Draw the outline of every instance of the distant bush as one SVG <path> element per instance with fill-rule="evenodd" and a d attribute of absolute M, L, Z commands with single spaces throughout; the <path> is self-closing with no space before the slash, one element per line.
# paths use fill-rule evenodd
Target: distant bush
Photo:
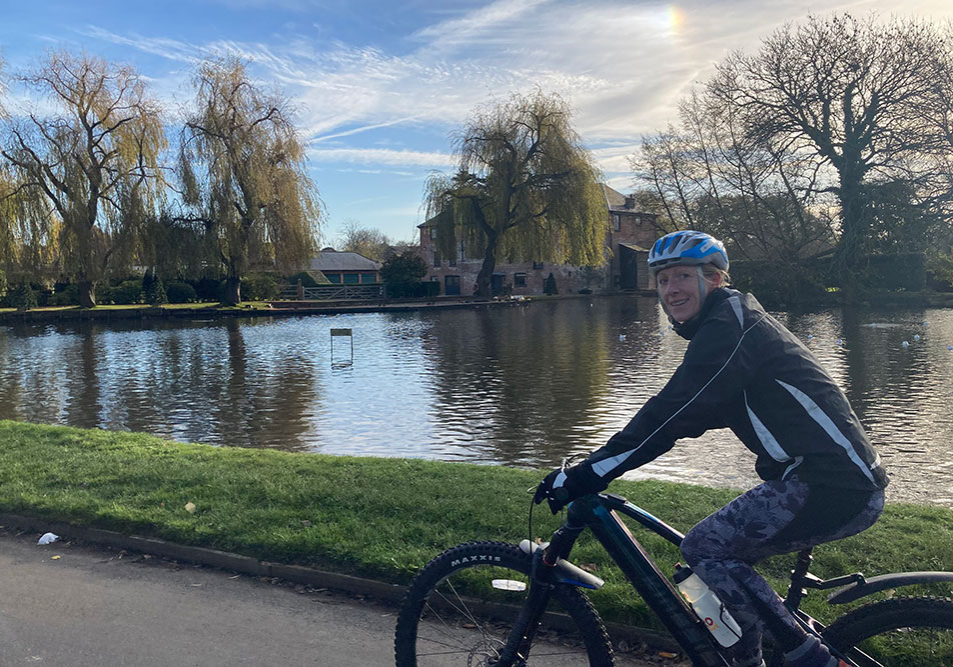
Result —
<path fill-rule="evenodd" d="M 52 306 L 73 306 L 79 304 L 78 287 L 73 284 L 57 284 L 54 288 L 53 292 L 48 298 L 47 305 Z"/>
<path fill-rule="evenodd" d="M 242 280 L 241 289 L 242 300 L 261 301 L 272 300 L 278 297 L 280 290 L 277 277 L 271 274 L 261 273 L 249 275 Z"/>
<path fill-rule="evenodd" d="M 118 285 L 101 289 L 97 289 L 97 302 L 106 303 L 111 303 L 117 305 L 130 305 L 142 303 L 143 292 L 141 279 L 121 281 Z"/>
<path fill-rule="evenodd" d="M 167 302 L 168 300 L 163 281 L 152 273 L 148 272 L 144 276 L 142 280 L 142 286 L 145 302 L 150 305 L 157 306 Z"/>
<path fill-rule="evenodd" d="M 8 292 L 6 299 L 7 301 L 7 307 L 13 307 L 23 311 L 37 307 L 37 294 L 30 284 L 26 283 L 20 283 Z"/>
<path fill-rule="evenodd" d="M 797 264 L 786 264 L 765 260 L 733 260 L 730 266 L 731 286 L 743 292 L 751 292 L 767 307 L 781 307 L 814 302 L 823 299 L 827 293 L 829 262 L 819 262 L 807 260 Z"/>
<path fill-rule="evenodd" d="M 216 278 L 206 277 L 192 283 L 197 297 L 192 300 L 211 301 L 222 301 L 224 294 L 224 281 Z M 167 288 L 167 296 L 168 294 L 168 286 Z M 171 294 L 169 298 L 171 302 Z"/>
<path fill-rule="evenodd" d="M 427 266 L 423 259 L 413 250 L 409 250 L 391 256 L 382 264 L 381 273 L 382 280 L 386 283 L 387 295 L 392 298 L 412 297 L 423 296 L 422 292 L 433 288 L 420 286 L 430 284 L 419 282 L 427 273 Z M 439 293 L 439 284 L 437 288 Z"/>
<path fill-rule="evenodd" d="M 302 271 L 287 278 L 287 282 L 293 287 L 296 287 L 299 280 L 301 281 L 303 287 L 308 288 L 315 287 L 321 284 L 331 284 L 322 274 L 319 274 L 323 281 L 319 282 L 312 274 L 306 271 Z"/>
<path fill-rule="evenodd" d="M 189 303 L 198 301 L 198 295 L 195 288 L 187 283 L 181 282 L 170 282 L 165 289 L 167 298 L 169 303 Z"/>

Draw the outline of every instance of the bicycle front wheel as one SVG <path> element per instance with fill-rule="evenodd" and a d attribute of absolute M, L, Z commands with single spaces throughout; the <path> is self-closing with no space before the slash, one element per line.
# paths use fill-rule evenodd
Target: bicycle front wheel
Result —
<path fill-rule="evenodd" d="M 929 667 L 953 664 L 953 600 L 946 598 L 922 597 L 898 597 L 877 602 L 860 607 L 839 618 L 824 631 L 823 635 L 826 642 L 844 654 L 860 667 L 884 666 L 888 667 L 905 666 Z"/>
<path fill-rule="evenodd" d="M 395 638 L 396 667 L 418 667 L 460 665 L 471 667 L 496 664 L 512 623 L 516 618 L 529 591 L 532 559 L 515 545 L 496 542 L 472 542 L 453 547 L 431 561 L 418 575 L 409 589 L 398 617 Z M 536 635 L 530 656 L 521 656 L 515 664 L 520 665 L 574 666 L 587 665 L 606 667 L 613 665 L 612 649 L 602 621 L 582 592 L 567 585 L 556 585 L 552 595 L 552 611 L 563 611 L 572 623 L 558 622 L 566 616 L 546 618 Z"/>

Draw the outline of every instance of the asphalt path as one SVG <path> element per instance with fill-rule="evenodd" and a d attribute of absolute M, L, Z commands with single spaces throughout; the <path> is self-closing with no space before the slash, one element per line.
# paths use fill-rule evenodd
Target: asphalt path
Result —
<path fill-rule="evenodd" d="M 16 535 L 0 532 L 0 664 L 4 666 L 37 665 L 42 667 L 183 666 L 251 665 L 285 666 L 314 665 L 343 666 L 393 665 L 392 648 L 395 609 L 356 600 L 347 595 L 261 581 L 253 577 L 90 546 L 61 542 L 38 547 L 36 535 Z"/>
<path fill-rule="evenodd" d="M 337 667 L 393 665 L 393 636 L 396 606 L 347 593 L 298 585 L 169 560 L 88 543 L 62 540 L 43 546 L 37 544 L 38 533 L 22 533 L 0 526 L 0 667 L 112 667 L 319 666 Z M 617 654 L 618 665 L 636 667 L 661 664 L 674 667 L 683 663 L 653 651 Z"/>

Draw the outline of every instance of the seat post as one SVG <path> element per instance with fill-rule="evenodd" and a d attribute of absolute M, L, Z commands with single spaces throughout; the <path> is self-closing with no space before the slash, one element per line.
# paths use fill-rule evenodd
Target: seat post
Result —
<path fill-rule="evenodd" d="M 810 566 L 813 560 L 812 551 L 812 546 L 798 552 L 794 567 L 791 573 L 791 579 L 785 600 L 785 604 L 789 609 L 793 611 L 799 608 L 800 603 L 807 594 L 804 583 L 809 571 Z"/>

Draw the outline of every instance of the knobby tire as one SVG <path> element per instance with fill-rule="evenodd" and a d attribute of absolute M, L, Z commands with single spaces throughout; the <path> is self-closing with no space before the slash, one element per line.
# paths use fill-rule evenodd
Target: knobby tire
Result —
<path fill-rule="evenodd" d="M 855 609 L 834 621 L 823 633 L 825 641 L 862 667 L 882 665 L 888 667 L 910 666 L 929 667 L 953 664 L 953 599 L 933 597 L 898 597 L 875 602 Z"/>
<path fill-rule="evenodd" d="M 471 542 L 453 547 L 431 561 L 417 576 L 409 588 L 398 617 L 395 636 L 396 667 L 416 667 L 462 665 L 469 667 L 492 665 L 528 590 L 532 559 L 515 545 L 497 542 Z M 558 584 L 553 590 L 551 607 L 568 614 L 574 626 L 574 632 L 553 631 L 545 621 L 527 659 L 517 660 L 516 665 L 589 665 L 593 667 L 610 667 L 614 664 L 611 645 L 603 623 L 586 596 L 578 588 Z"/>

